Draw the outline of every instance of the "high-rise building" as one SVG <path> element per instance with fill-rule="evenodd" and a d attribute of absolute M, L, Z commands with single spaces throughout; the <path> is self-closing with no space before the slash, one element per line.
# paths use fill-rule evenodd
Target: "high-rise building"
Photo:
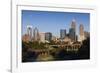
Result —
<path fill-rule="evenodd" d="M 83 24 L 80 24 L 80 28 L 79 26 L 80 31 L 79 34 L 83 36 L 84 34 L 84 28 Z"/>
<path fill-rule="evenodd" d="M 71 29 L 72 27 L 75 31 L 76 33 L 76 20 L 74 18 L 71 23 Z"/>
<path fill-rule="evenodd" d="M 76 40 L 75 29 L 74 28 L 70 28 L 69 31 L 69 38 L 72 39 L 70 40 L 74 42 Z"/>
<path fill-rule="evenodd" d="M 60 38 L 63 39 L 66 37 L 66 29 L 61 29 L 60 32 Z"/>
<path fill-rule="evenodd" d="M 46 32 L 45 35 L 45 40 L 49 42 L 52 40 L 52 33 L 50 32 Z"/>
<path fill-rule="evenodd" d="M 31 25 L 27 25 L 27 34 L 29 37 L 29 41 L 33 40 L 32 39 L 32 26 Z"/>
<path fill-rule="evenodd" d="M 71 23 L 71 28 L 69 30 L 69 38 L 72 40 L 70 41 L 74 41 L 73 42 L 77 40 L 76 37 L 76 20 L 74 18 Z"/>
<path fill-rule="evenodd" d="M 40 42 L 45 43 L 45 33 L 39 33 L 40 38 Z"/>
<path fill-rule="evenodd" d="M 39 32 L 37 28 L 35 27 L 33 31 L 34 32 L 33 35 L 34 41 L 39 41 L 40 37 L 39 36 Z"/>
<path fill-rule="evenodd" d="M 84 34 L 84 28 L 83 24 L 80 24 L 79 29 L 79 41 L 83 41 L 85 39 Z"/>

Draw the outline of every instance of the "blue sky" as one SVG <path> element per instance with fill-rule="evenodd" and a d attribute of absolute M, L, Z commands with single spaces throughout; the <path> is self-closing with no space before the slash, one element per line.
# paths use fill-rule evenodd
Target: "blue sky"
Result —
<path fill-rule="evenodd" d="M 76 21 L 77 35 L 79 32 L 79 25 L 82 23 L 84 26 L 84 30 L 89 32 L 90 30 L 90 14 L 88 13 L 82 13 L 68 12 L 59 12 L 45 11 L 40 11 L 26 10 L 22 10 L 22 34 L 25 34 L 26 32 L 26 26 L 28 25 L 32 25 L 34 29 L 36 27 L 37 27 L 40 33 L 41 32 L 51 32 L 53 35 L 58 36 L 60 35 L 60 29 L 66 29 L 67 33 L 69 32 L 69 29 L 71 25 L 72 20 L 75 19 Z"/>

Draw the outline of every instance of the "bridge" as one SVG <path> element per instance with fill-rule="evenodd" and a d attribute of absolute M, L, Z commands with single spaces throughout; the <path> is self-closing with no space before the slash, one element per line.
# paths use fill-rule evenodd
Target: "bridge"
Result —
<path fill-rule="evenodd" d="M 56 47 L 70 49 L 68 48 L 73 49 L 79 49 L 81 46 L 81 44 L 70 44 L 72 45 L 68 44 L 63 44 L 65 45 L 49 45 L 52 47 Z"/>
<path fill-rule="evenodd" d="M 57 52 L 62 49 L 65 49 L 67 53 L 68 52 L 78 52 L 79 48 L 80 50 L 81 44 L 72 44 L 70 45 L 66 44 L 64 45 L 49 45 L 47 49 L 37 49 L 31 50 L 40 55 L 46 56 L 44 55 L 48 55 L 52 52 L 56 53 Z M 55 48 L 56 47 L 58 48 Z"/>

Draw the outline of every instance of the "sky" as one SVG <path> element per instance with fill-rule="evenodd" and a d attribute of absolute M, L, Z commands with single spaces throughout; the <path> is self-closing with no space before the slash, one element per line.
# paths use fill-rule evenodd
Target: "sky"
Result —
<path fill-rule="evenodd" d="M 69 28 L 70 30 L 72 20 L 75 19 L 76 21 L 76 26 L 77 36 L 79 33 L 79 25 L 82 24 L 83 24 L 84 28 L 84 30 L 90 32 L 90 14 L 88 13 L 81 13 L 77 12 L 79 13 L 73 12 L 60 12 L 46 11 L 41 11 L 27 10 L 22 10 L 22 17 L 21 15 L 22 19 L 22 34 L 23 36 L 26 32 L 26 26 L 29 25 L 33 26 L 33 30 L 36 26 L 38 28 L 39 32 L 50 32 L 55 36 L 60 36 L 60 29 L 66 29 L 66 32 L 69 33 Z"/>

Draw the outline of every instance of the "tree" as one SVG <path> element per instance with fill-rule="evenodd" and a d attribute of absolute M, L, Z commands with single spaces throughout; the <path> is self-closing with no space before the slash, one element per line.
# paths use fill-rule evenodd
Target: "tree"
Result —
<path fill-rule="evenodd" d="M 90 57 L 90 38 L 88 38 L 81 43 L 83 43 L 79 50 L 79 58 L 84 59 L 89 59 Z"/>

